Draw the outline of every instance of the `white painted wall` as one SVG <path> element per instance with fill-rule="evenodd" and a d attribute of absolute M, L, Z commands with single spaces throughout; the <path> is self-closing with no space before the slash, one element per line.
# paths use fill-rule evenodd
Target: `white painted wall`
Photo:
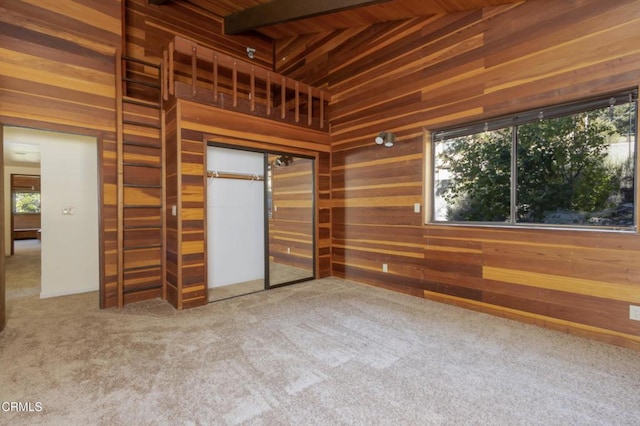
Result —
<path fill-rule="evenodd" d="M 44 298 L 98 290 L 99 286 L 99 224 L 98 201 L 97 144 L 96 138 L 76 135 L 50 133 L 46 142 L 41 143 L 41 190 L 42 268 L 41 297 Z M 73 215 L 63 215 L 64 208 L 73 208 Z"/>
<path fill-rule="evenodd" d="M 265 263 L 264 256 L 264 182 L 229 179 L 214 179 L 207 179 L 207 217 L 208 287 L 211 288 L 264 278 Z M 207 147 L 207 170 L 263 175 L 264 156 L 260 153 L 214 147 Z"/>
<path fill-rule="evenodd" d="M 3 224 L 5 247 L 5 253 L 8 257 L 11 252 L 11 211 L 12 205 L 10 183 L 10 178 L 11 174 L 40 175 L 40 167 L 21 167 L 5 165 L 4 172 L 4 226 Z"/>

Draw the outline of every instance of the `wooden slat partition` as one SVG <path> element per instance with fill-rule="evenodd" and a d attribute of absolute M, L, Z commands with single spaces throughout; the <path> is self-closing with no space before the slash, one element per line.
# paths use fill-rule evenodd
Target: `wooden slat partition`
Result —
<path fill-rule="evenodd" d="M 593 232 L 424 225 L 423 214 L 430 206 L 425 180 L 428 130 L 588 97 L 625 88 L 638 87 L 640 80 L 640 11 L 638 0 L 604 2 L 597 0 L 556 1 L 534 0 L 510 5 L 352 29 L 276 42 L 276 57 L 288 59 L 276 62 L 276 71 L 309 84 L 326 87 L 331 92 L 332 176 L 333 274 L 350 279 L 603 340 L 640 349 L 640 322 L 629 319 L 629 305 L 638 305 L 640 236 L 636 233 Z M 373 138 L 384 129 L 396 133 L 397 142 L 391 149 L 375 145 Z M 419 203 L 423 211 L 414 214 L 414 203 Z M 387 263 L 389 272 L 382 272 L 382 263 Z"/>
<path fill-rule="evenodd" d="M 331 96 L 325 91 L 272 72 L 251 63 L 197 44 L 182 37 L 175 37 L 169 49 L 175 50 L 167 55 L 171 62 L 168 76 L 170 88 L 189 83 L 191 90 L 190 96 L 183 90 L 169 90 L 173 95 L 224 108 L 232 108 L 238 111 L 271 117 L 272 101 L 272 81 L 280 81 L 280 118 L 307 127 L 322 129 L 326 128 L 326 120 L 324 104 L 317 111 L 312 107 L 313 102 L 323 103 L 330 102 Z M 225 70 L 230 70 L 231 76 L 230 87 L 225 90 L 225 80 L 221 73 Z M 179 62 L 179 57 L 190 58 L 190 68 L 188 72 Z M 208 63 L 213 71 L 213 75 L 198 68 L 199 63 Z M 267 89 L 265 94 L 256 92 L 257 82 L 264 83 Z M 304 102 L 307 106 L 307 120 L 301 120 L 301 107 Z M 225 103 L 224 96 L 231 96 L 231 105 Z M 289 90 L 293 93 L 292 98 L 286 98 Z M 292 111 L 288 111 L 290 102 Z"/>

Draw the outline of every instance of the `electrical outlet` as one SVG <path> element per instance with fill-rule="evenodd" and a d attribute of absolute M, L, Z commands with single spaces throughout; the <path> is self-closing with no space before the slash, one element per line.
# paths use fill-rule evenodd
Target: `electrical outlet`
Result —
<path fill-rule="evenodd" d="M 629 318 L 632 320 L 640 321 L 640 306 L 630 305 L 629 310 Z"/>
<path fill-rule="evenodd" d="M 382 265 L 382 271 L 386 273 L 388 272 L 388 264 L 384 263 Z"/>
<path fill-rule="evenodd" d="M 74 208 L 71 206 L 64 206 L 62 210 L 62 215 L 74 215 Z"/>
<path fill-rule="evenodd" d="M 289 246 L 287 249 L 287 254 L 290 254 L 291 253 L 291 249 Z"/>
<path fill-rule="evenodd" d="M 414 206 L 414 213 L 420 213 L 421 209 L 421 207 L 420 203 L 415 203 Z"/>
<path fill-rule="evenodd" d="M 172 204 L 171 209 L 172 216 L 177 216 L 177 206 Z"/>

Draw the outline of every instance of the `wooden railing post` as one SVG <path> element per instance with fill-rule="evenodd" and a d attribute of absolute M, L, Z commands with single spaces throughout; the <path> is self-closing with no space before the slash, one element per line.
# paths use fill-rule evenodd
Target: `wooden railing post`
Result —
<path fill-rule="evenodd" d="M 193 44 L 192 49 L 192 94 L 195 96 L 197 92 L 197 76 L 198 78 L 197 71 L 197 46 Z"/>
<path fill-rule="evenodd" d="M 172 40 L 169 45 L 169 70 L 168 74 L 169 84 L 169 95 L 175 95 L 175 91 L 174 70 L 174 54 L 175 46 Z"/>
<path fill-rule="evenodd" d="M 218 56 L 214 51 L 213 58 L 213 98 L 217 103 L 218 95 Z"/>
<path fill-rule="evenodd" d="M 250 99 L 250 109 L 251 111 L 255 111 L 255 67 L 251 67 L 250 84 L 250 95 L 249 93 Z"/>
<path fill-rule="evenodd" d="M 266 112 L 269 117 L 271 114 L 272 103 L 271 84 L 271 73 L 267 71 L 266 87 L 267 95 L 266 93 L 267 98 L 266 103 L 267 101 Z"/>
<path fill-rule="evenodd" d="M 169 70 L 168 57 L 168 50 L 163 50 L 162 74 L 162 81 L 161 79 L 162 87 L 162 97 L 164 101 L 168 101 L 169 97 L 169 75 L 168 68 Z"/>
<path fill-rule="evenodd" d="M 234 60 L 233 63 L 233 78 L 232 76 L 233 82 L 233 106 L 237 108 L 238 100 L 238 86 L 237 65 L 237 61 Z"/>
<path fill-rule="evenodd" d="M 320 128 L 324 128 L 324 111 L 325 107 L 324 102 L 324 91 L 321 91 L 320 94 Z"/>
<path fill-rule="evenodd" d="M 298 123 L 299 121 L 299 111 L 300 107 L 299 90 L 299 82 L 296 82 L 295 85 L 295 122 Z"/>
<path fill-rule="evenodd" d="M 281 79 L 281 118 L 284 119 L 286 118 L 286 81 L 284 75 Z"/>
<path fill-rule="evenodd" d="M 309 85 L 307 88 L 308 92 L 308 101 L 307 99 L 308 106 L 307 110 L 308 118 L 308 123 L 306 123 L 310 126 L 312 125 L 313 111 L 313 100 L 312 89 Z"/>

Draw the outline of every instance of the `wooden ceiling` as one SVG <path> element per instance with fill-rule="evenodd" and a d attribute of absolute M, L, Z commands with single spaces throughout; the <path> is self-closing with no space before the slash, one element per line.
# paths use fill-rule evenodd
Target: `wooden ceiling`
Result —
<path fill-rule="evenodd" d="M 524 0 L 391 0 L 382 3 L 350 9 L 339 12 L 257 28 L 256 31 L 272 39 L 279 39 L 314 33 L 330 32 L 339 29 L 366 26 L 383 22 L 402 20 L 419 16 L 426 16 L 456 12 L 506 4 L 522 2 Z M 270 0 L 170 0 L 190 3 L 218 16 L 224 17 L 272 1 Z"/>

